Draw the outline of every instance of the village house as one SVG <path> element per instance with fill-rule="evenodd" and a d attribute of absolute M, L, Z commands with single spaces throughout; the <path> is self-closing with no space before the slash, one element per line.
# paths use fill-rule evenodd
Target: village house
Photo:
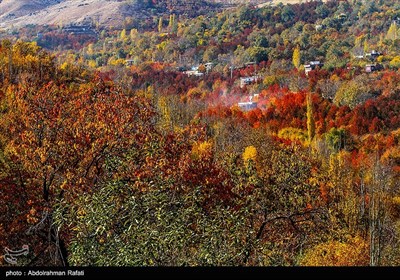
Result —
<path fill-rule="evenodd" d="M 190 70 L 184 71 L 182 72 L 188 76 L 193 76 L 200 77 L 204 76 L 204 73 L 200 71 L 199 70 L 199 66 L 192 66 Z"/>
<path fill-rule="evenodd" d="M 319 61 L 310 61 L 309 64 L 304 65 L 305 73 L 307 76 L 309 72 L 316 69 L 316 67 L 322 67 L 323 65 L 324 64 Z"/>
<path fill-rule="evenodd" d="M 89 25 L 68 25 L 62 29 L 63 32 L 72 34 L 73 35 L 97 35 L 96 31 Z"/>
<path fill-rule="evenodd" d="M 248 102 L 240 102 L 237 104 L 239 108 L 243 111 L 249 111 L 253 109 L 257 108 L 257 102 L 250 101 Z"/>
<path fill-rule="evenodd" d="M 204 64 L 204 65 L 206 69 L 206 71 L 207 73 L 212 70 L 214 64 L 212 62 L 208 62 Z"/>
<path fill-rule="evenodd" d="M 204 73 L 200 72 L 197 70 L 191 70 L 183 72 L 188 76 L 193 76 L 200 77 L 204 76 Z"/>
<path fill-rule="evenodd" d="M 365 53 L 365 57 L 368 58 L 370 58 L 372 60 L 377 60 L 375 59 L 383 54 L 380 52 L 375 51 L 377 50 L 372 50 L 371 52 L 367 53 Z"/>
<path fill-rule="evenodd" d="M 260 78 L 259 76 L 250 76 L 248 77 L 241 77 L 240 80 L 240 87 L 242 88 L 247 85 L 257 82 Z"/>
<path fill-rule="evenodd" d="M 130 66 L 134 65 L 134 60 L 132 59 L 128 59 L 126 60 L 125 61 L 125 66 Z"/>
<path fill-rule="evenodd" d="M 382 69 L 382 65 L 378 64 L 367 64 L 365 67 L 365 72 L 368 73 L 369 73 L 380 70 Z"/>
<path fill-rule="evenodd" d="M 342 20 L 343 21 L 347 19 L 347 15 L 344 13 L 339 13 L 341 14 L 337 15 L 337 19 Z"/>

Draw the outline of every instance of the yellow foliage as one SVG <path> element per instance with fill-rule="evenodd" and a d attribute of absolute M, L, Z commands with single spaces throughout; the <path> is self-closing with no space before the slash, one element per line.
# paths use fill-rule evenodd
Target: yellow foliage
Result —
<path fill-rule="evenodd" d="M 337 157 L 341 165 L 344 165 L 346 161 L 350 158 L 351 155 L 350 152 L 343 150 L 342 150 L 338 152 Z"/>
<path fill-rule="evenodd" d="M 165 96 L 161 96 L 158 101 L 158 109 L 160 110 L 160 114 L 162 117 L 161 121 L 161 125 L 163 129 L 168 129 L 171 125 L 172 124 L 171 120 L 171 116 L 170 109 L 169 107 Z"/>
<path fill-rule="evenodd" d="M 65 62 L 60 66 L 60 69 L 64 71 L 68 69 L 69 65 L 69 63 Z"/>
<path fill-rule="evenodd" d="M 120 38 L 123 40 L 125 40 L 127 35 L 126 34 L 126 29 L 123 29 L 120 34 Z"/>
<path fill-rule="evenodd" d="M 167 41 L 162 41 L 160 44 L 156 45 L 156 48 L 161 51 L 162 51 L 166 48 L 167 44 Z"/>
<path fill-rule="evenodd" d="M 205 141 L 203 142 L 197 142 L 193 145 L 192 150 L 192 156 L 195 158 L 203 158 L 211 154 L 213 145 L 212 145 L 211 141 Z"/>
<path fill-rule="evenodd" d="M 389 62 L 390 67 L 394 68 L 398 69 L 396 68 L 400 68 L 400 56 L 395 56 L 390 62 L 390 64 Z"/>
<path fill-rule="evenodd" d="M 398 36 L 398 32 L 399 30 L 396 23 L 393 22 L 390 26 L 388 30 L 386 35 L 386 39 L 391 40 L 396 40 Z"/>
<path fill-rule="evenodd" d="M 123 59 L 116 59 L 112 57 L 112 58 L 109 59 L 108 64 L 114 66 L 123 66 L 125 64 L 125 60 Z"/>
<path fill-rule="evenodd" d="M 199 87 L 195 87 L 188 90 L 187 95 L 187 96 L 189 100 L 198 99 L 203 99 L 205 97 L 206 93 L 203 89 Z"/>
<path fill-rule="evenodd" d="M 384 57 L 385 56 L 382 55 L 378 56 L 376 60 L 378 63 L 382 63 L 384 59 Z"/>
<path fill-rule="evenodd" d="M 266 76 L 263 81 L 263 85 L 266 87 L 279 83 L 279 78 L 275 75 L 269 75 L 271 76 Z"/>
<path fill-rule="evenodd" d="M 396 196 L 392 198 L 392 201 L 395 206 L 400 207 L 400 196 Z"/>
<path fill-rule="evenodd" d="M 348 238 L 350 239 L 345 242 L 336 241 L 332 240 L 325 243 L 319 244 L 312 248 L 307 251 L 300 262 L 300 265 L 307 266 L 364 266 L 369 264 L 369 254 L 368 243 L 362 238 L 357 236 L 353 238 Z"/>
<path fill-rule="evenodd" d="M 301 62 L 301 58 L 300 49 L 298 45 L 294 50 L 293 53 L 292 59 L 293 65 L 297 68 L 295 69 L 299 69 Z"/>
<path fill-rule="evenodd" d="M 307 132 L 303 130 L 297 128 L 287 127 L 289 128 L 285 128 L 281 129 L 278 133 L 278 137 L 280 138 L 287 139 L 294 141 L 296 140 L 299 141 L 303 142 L 303 143 L 307 141 Z"/>
<path fill-rule="evenodd" d="M 77 217 L 79 218 L 83 218 L 86 214 L 86 213 L 85 209 L 80 207 L 77 212 Z"/>
<path fill-rule="evenodd" d="M 362 45 L 363 40 L 364 42 L 365 36 L 365 35 L 359 35 L 361 36 L 357 36 L 355 39 L 355 47 L 361 47 Z"/>
<path fill-rule="evenodd" d="M 91 68 L 96 68 L 96 66 L 97 66 L 95 61 L 93 60 L 89 60 L 88 62 L 88 66 Z"/>
<path fill-rule="evenodd" d="M 256 161 L 257 155 L 257 149 L 253 146 L 248 146 L 247 148 L 246 146 L 244 153 L 242 155 L 243 161 L 246 162 L 251 161 L 249 160 Z"/>

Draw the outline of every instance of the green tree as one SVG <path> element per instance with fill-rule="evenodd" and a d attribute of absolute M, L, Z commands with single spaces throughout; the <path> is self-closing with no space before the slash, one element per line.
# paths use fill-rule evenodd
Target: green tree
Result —
<path fill-rule="evenodd" d="M 345 146 L 347 137 L 351 137 L 349 136 L 348 136 L 345 129 L 341 128 L 331 128 L 325 135 L 325 139 L 327 143 L 329 148 L 334 152 L 340 152 L 338 151 L 345 148 Z"/>
<path fill-rule="evenodd" d="M 171 32 L 175 34 L 177 33 L 178 29 L 178 20 L 177 22 L 175 14 L 173 14 L 173 18 L 171 19 L 173 19 L 173 23 L 171 28 Z"/>
<path fill-rule="evenodd" d="M 212 46 L 212 45 L 207 47 L 203 55 L 203 62 L 211 62 L 217 59 L 218 55 L 218 48 L 216 46 Z"/>
<path fill-rule="evenodd" d="M 295 14 L 291 5 L 285 5 L 282 10 L 281 13 L 281 20 L 285 22 L 291 21 Z"/>
<path fill-rule="evenodd" d="M 114 182 L 103 186 L 91 196 L 81 196 L 77 202 L 78 207 L 67 213 L 70 219 L 64 221 L 75 223 L 75 228 L 71 243 L 69 261 L 72 265 L 119 266 L 146 266 L 219 265 L 240 265 L 243 257 L 243 249 L 246 243 L 246 229 L 247 223 L 243 223 L 240 217 L 243 211 L 233 211 L 221 205 L 205 211 L 199 203 L 199 187 L 186 194 L 178 193 L 168 190 L 167 185 L 160 185 L 158 181 L 157 187 L 143 193 L 121 182 Z"/>
<path fill-rule="evenodd" d="M 329 15 L 330 11 L 326 4 L 324 3 L 322 4 L 317 6 L 315 10 L 316 14 L 321 18 L 323 19 L 325 18 Z"/>
<path fill-rule="evenodd" d="M 268 38 L 269 36 L 268 32 L 267 32 L 264 30 L 254 29 L 252 33 L 251 32 L 247 38 L 251 45 L 252 46 L 257 47 L 261 47 L 265 48 L 269 46 Z"/>
<path fill-rule="evenodd" d="M 259 47 L 250 47 L 245 51 L 247 52 L 249 56 L 251 61 L 254 61 L 258 63 L 262 61 L 267 61 L 268 59 L 268 50 L 267 48 Z"/>
<path fill-rule="evenodd" d="M 339 88 L 334 98 L 334 103 L 338 105 L 347 105 L 352 108 L 361 103 L 369 99 L 374 97 L 376 93 L 375 89 L 369 86 L 370 82 L 368 76 L 364 74 L 365 75 L 360 75 L 349 81 L 344 82 Z"/>

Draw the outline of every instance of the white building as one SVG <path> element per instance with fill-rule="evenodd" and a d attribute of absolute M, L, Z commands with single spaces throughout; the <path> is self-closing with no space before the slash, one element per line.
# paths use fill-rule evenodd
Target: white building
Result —
<path fill-rule="evenodd" d="M 249 111 L 253 109 L 257 108 L 257 102 L 254 102 L 251 101 L 247 102 L 240 102 L 237 104 L 239 108 L 243 111 Z"/>

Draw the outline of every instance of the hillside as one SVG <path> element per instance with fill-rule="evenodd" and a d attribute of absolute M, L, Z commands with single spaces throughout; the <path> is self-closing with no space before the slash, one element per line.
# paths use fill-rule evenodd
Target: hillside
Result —
<path fill-rule="evenodd" d="M 150 18 L 164 14 L 174 13 L 190 17 L 200 15 L 212 10 L 219 5 L 205 1 L 172 0 L 152 1 L 134 1 L 112 0 L 44 0 L 40 1 L 22 0 L 4 0 L 0 2 L 0 28 L 7 29 L 11 27 L 18 28 L 29 25 L 40 25 L 79 24 L 85 22 L 95 22 L 105 26 L 118 26 L 122 25 L 127 17 L 139 19 Z"/>
<path fill-rule="evenodd" d="M 72 23 L 79 23 L 91 19 L 96 20 L 103 24 L 110 24 L 123 21 L 124 13 L 121 13 L 122 1 L 92 0 L 68 0 L 32 1 L 28 0 L 16 1 L 9 0 L 0 2 L 0 9 L 1 13 L 0 18 L 1 22 L 0 26 L 6 28 L 12 25 L 15 27 L 20 27 L 31 24 L 36 25 L 46 25 Z"/>

